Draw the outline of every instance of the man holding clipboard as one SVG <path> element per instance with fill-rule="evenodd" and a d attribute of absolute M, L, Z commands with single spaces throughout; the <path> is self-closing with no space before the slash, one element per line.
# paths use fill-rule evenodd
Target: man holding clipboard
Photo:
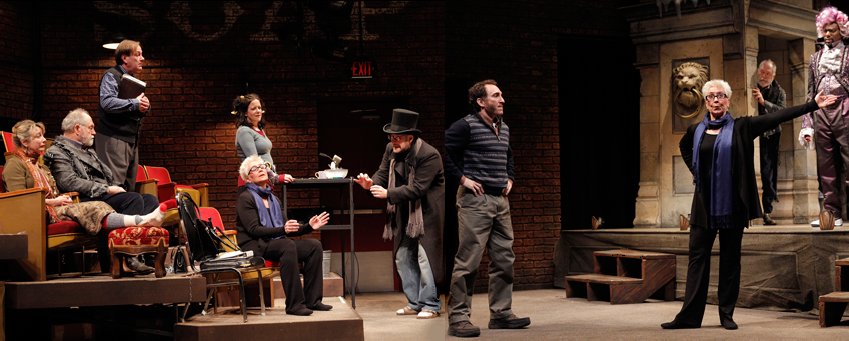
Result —
<path fill-rule="evenodd" d="M 138 141 L 142 118 L 150 111 L 150 103 L 144 92 L 146 84 L 132 76 L 142 69 L 142 63 L 145 59 L 142 54 L 142 49 L 139 42 L 131 40 L 123 40 L 116 49 L 115 54 L 116 65 L 105 72 L 100 82 L 98 113 L 99 120 L 97 130 L 98 136 L 95 140 L 96 153 L 112 172 L 115 185 L 122 187 L 128 191 L 134 190 L 138 163 Z"/>

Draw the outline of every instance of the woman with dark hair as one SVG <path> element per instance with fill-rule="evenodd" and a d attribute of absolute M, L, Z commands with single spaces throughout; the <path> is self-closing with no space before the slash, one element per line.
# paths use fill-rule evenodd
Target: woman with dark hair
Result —
<path fill-rule="evenodd" d="M 684 302 L 682 308 L 673 321 L 660 325 L 665 329 L 700 328 L 703 320 L 709 284 L 711 250 L 718 234 L 720 242 L 718 291 L 719 315 L 721 326 L 730 330 L 739 328 L 732 318 L 739 292 L 741 264 L 741 244 L 744 230 L 752 219 L 760 218 L 762 214 L 754 169 L 754 139 L 783 122 L 834 103 L 838 97 L 820 93 L 811 101 L 804 104 L 776 111 L 768 115 L 739 117 L 735 119 L 728 110 L 732 93 L 729 83 L 719 79 L 706 82 L 702 89 L 707 110 L 703 121 L 688 128 L 679 145 L 682 157 L 694 177 L 695 189 L 692 201 L 689 242 L 689 259 Z"/>
<path fill-rule="evenodd" d="M 264 129 L 266 122 L 264 118 L 264 105 L 260 97 L 257 94 L 252 93 L 240 96 L 234 99 L 232 114 L 237 116 L 236 127 L 236 148 L 238 157 L 242 160 L 251 155 L 257 155 L 271 167 L 268 171 L 271 184 L 284 183 L 288 183 L 294 180 L 292 176 L 288 174 L 278 174 L 273 160 L 271 156 L 272 142 L 268 137 Z M 240 178 L 239 186 L 243 185 Z"/>
<path fill-rule="evenodd" d="M 319 229 L 329 222 L 329 214 L 324 212 L 311 218 L 308 224 L 301 225 L 297 220 L 286 220 L 279 199 L 272 193 L 268 173 L 267 163 L 256 155 L 248 156 L 241 164 L 239 174 L 246 183 L 238 195 L 236 206 L 236 225 L 238 243 L 242 250 L 251 250 L 254 254 L 280 263 L 280 273 L 285 294 L 286 314 L 303 316 L 310 315 L 314 310 L 327 311 L 333 307 L 322 303 L 323 293 L 323 249 L 320 241 L 313 239 L 292 239 L 288 237 L 304 235 Z M 302 288 L 299 276 L 299 263 L 303 263 L 304 283 Z"/>

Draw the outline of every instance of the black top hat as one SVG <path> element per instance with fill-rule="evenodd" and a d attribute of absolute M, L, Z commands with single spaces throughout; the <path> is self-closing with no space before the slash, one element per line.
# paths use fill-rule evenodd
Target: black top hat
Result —
<path fill-rule="evenodd" d="M 419 114 L 410 110 L 395 108 L 397 109 L 393 109 L 391 124 L 386 124 L 383 128 L 383 132 L 390 134 L 418 134 L 422 132 L 416 128 Z"/>

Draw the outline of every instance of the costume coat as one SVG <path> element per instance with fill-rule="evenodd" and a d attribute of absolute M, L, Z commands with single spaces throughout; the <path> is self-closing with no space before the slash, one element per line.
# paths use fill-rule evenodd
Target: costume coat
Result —
<path fill-rule="evenodd" d="M 409 203 L 415 200 L 421 200 L 424 229 L 424 235 L 418 238 L 427 255 L 437 287 L 441 287 L 445 280 L 444 270 L 443 247 L 445 181 L 441 155 L 437 150 L 423 140 L 419 139 L 422 143 L 419 151 L 415 152 L 415 139 L 403 162 L 396 162 L 393 170 L 389 169 L 390 162 L 395 156 L 392 150 L 392 143 L 387 143 L 381 164 L 377 172 L 371 177 L 374 183 L 387 189 L 387 200 L 391 203 L 396 205 L 396 213 L 394 219 L 393 239 L 394 243 L 393 254 L 398 250 L 401 234 L 405 233 L 408 219 Z M 396 187 L 388 189 L 389 171 L 396 171 Z M 411 169 L 415 169 L 415 178 L 409 186 L 406 181 L 402 182 L 398 179 L 406 179 Z"/>

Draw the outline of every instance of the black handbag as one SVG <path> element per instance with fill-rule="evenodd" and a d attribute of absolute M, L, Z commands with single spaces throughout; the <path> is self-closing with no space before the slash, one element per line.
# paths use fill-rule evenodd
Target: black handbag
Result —
<path fill-rule="evenodd" d="M 190 260 L 200 262 L 214 257 L 223 251 L 221 245 L 222 241 L 216 234 L 210 223 L 204 221 L 199 218 L 200 214 L 198 207 L 188 193 L 182 192 L 177 195 L 178 206 L 181 222 L 181 226 L 188 242 L 188 251 L 190 256 Z"/>

